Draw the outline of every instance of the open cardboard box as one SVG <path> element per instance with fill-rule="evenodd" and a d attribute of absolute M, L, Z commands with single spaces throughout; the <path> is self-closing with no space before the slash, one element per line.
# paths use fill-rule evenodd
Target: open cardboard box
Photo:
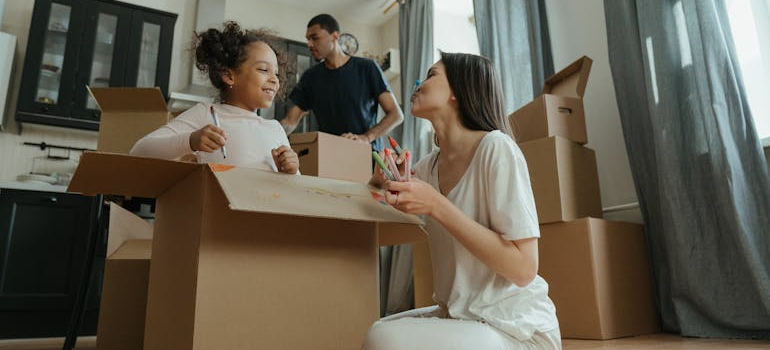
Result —
<path fill-rule="evenodd" d="M 583 97 L 586 87 L 592 63 L 590 58 L 583 56 L 545 81 L 542 94 L 526 105 L 515 111 L 508 117 L 518 143 L 554 136 L 560 136 L 581 144 L 587 144 L 587 138 Z"/>
<path fill-rule="evenodd" d="M 563 221 L 567 221 L 588 216 L 600 218 L 603 214 L 596 162 L 595 152 L 587 147 L 583 147 L 569 140 L 556 136 L 518 144 L 527 162 L 539 220 L 540 224 Z"/>
<path fill-rule="evenodd" d="M 152 242 L 152 225 L 114 203 L 110 203 L 107 253 L 100 308 L 96 347 L 100 350 L 138 350 L 142 348 L 144 334 L 146 305 Z"/>
<path fill-rule="evenodd" d="M 156 198 L 156 215 L 148 293 L 144 350 L 221 349 L 359 349 L 370 325 L 379 318 L 378 275 L 378 246 L 425 241 L 421 219 L 400 212 L 376 199 L 369 186 L 357 183 L 306 176 L 297 176 L 215 164 L 197 164 L 113 154 L 85 152 L 67 190 L 87 194 L 97 193 Z"/>
<path fill-rule="evenodd" d="M 368 183 L 372 175 L 372 166 L 371 145 L 322 132 L 310 132 L 289 135 L 289 140 L 292 148 L 298 154 L 300 165 L 300 170 L 303 175 L 310 175 L 327 178 L 364 183 Z"/>
<path fill-rule="evenodd" d="M 659 332 L 659 319 L 653 295 L 651 268 L 642 225 L 591 218 L 577 220 L 540 226 L 541 236 L 539 243 L 540 266 L 539 273 L 549 284 L 549 295 L 555 305 L 563 338 L 584 339 L 608 339 Z"/>
<path fill-rule="evenodd" d="M 101 112 L 97 149 L 102 152 L 127 154 L 138 140 L 167 123 L 172 117 L 168 110 L 162 94 L 159 88 L 110 87 L 112 88 L 89 88 L 90 93 L 94 97 Z"/>

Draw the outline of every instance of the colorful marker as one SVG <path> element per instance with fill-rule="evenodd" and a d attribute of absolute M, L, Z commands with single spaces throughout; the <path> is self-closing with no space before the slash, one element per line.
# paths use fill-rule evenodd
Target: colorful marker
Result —
<path fill-rule="evenodd" d="M 394 175 L 395 179 L 399 182 L 403 181 L 401 176 L 400 175 L 398 168 L 394 160 L 390 151 L 390 149 L 386 148 L 384 150 L 385 155 L 385 159 L 391 171 Z"/>
<path fill-rule="evenodd" d="M 404 155 L 405 159 L 404 158 L 405 166 L 405 174 L 406 180 L 407 182 L 411 181 L 411 155 L 410 151 L 406 150 Z"/>
<path fill-rule="evenodd" d="M 376 151 L 372 151 L 372 157 L 388 179 L 392 181 L 395 181 L 395 177 L 393 175 L 388 169 L 383 160 L 380 156 Z"/>
<path fill-rule="evenodd" d="M 214 125 L 218 127 L 221 127 L 219 121 L 219 119 L 217 113 L 216 113 L 213 105 L 211 106 L 210 107 L 210 111 L 214 120 Z M 227 154 L 225 146 L 222 146 L 221 149 L 222 153 L 224 158 L 227 158 Z"/>
<path fill-rule="evenodd" d="M 390 136 L 388 136 L 388 139 L 391 146 L 396 152 L 398 156 L 402 155 L 403 153 L 403 149 L 398 144 L 395 139 L 394 139 Z"/>

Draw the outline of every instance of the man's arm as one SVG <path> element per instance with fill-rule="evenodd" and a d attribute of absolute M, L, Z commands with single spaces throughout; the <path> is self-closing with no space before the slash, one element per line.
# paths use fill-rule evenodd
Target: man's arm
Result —
<path fill-rule="evenodd" d="M 404 118 L 403 113 L 396 101 L 395 97 L 391 91 L 385 91 L 378 96 L 378 102 L 386 114 L 385 115 L 380 122 L 364 134 L 370 142 L 384 135 L 403 122 Z"/>
<path fill-rule="evenodd" d="M 284 119 L 280 120 L 280 122 L 285 131 L 287 135 L 291 134 L 296 128 L 299 122 L 304 115 L 306 111 L 304 111 L 299 107 L 295 105 L 290 109 Z"/>

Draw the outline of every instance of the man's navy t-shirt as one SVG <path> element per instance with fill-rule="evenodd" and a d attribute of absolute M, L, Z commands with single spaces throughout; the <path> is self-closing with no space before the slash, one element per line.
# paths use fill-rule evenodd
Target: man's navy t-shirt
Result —
<path fill-rule="evenodd" d="M 312 110 L 318 123 L 320 131 L 336 135 L 340 135 L 344 133 L 363 134 L 377 124 L 378 97 L 382 92 L 392 91 L 380 68 L 373 60 L 351 56 L 349 60 L 342 66 L 336 69 L 329 69 L 322 63 L 314 66 L 305 71 L 289 97 L 298 107 L 305 111 Z M 382 140 L 378 139 L 373 143 L 374 149 L 381 149 Z"/>

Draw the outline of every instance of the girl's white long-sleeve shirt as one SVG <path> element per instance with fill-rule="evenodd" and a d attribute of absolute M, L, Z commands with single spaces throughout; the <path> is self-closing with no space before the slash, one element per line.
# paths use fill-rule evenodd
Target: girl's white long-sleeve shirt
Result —
<path fill-rule="evenodd" d="M 189 140 L 192 133 L 209 124 L 215 124 L 209 108 L 212 104 L 204 103 L 199 103 L 172 120 L 168 124 L 145 136 L 136 143 L 130 152 L 131 155 L 168 159 L 177 159 L 188 154 L 195 153 L 199 163 L 211 163 L 230 164 L 270 171 L 277 171 L 271 151 L 282 145 L 290 146 L 284 130 L 277 120 L 267 120 L 259 116 L 254 112 L 230 105 L 224 104 L 213 104 L 219 119 L 220 127 L 225 130 L 226 140 L 227 159 L 223 157 L 221 150 L 209 153 L 205 152 L 195 152 L 191 149 Z"/>

